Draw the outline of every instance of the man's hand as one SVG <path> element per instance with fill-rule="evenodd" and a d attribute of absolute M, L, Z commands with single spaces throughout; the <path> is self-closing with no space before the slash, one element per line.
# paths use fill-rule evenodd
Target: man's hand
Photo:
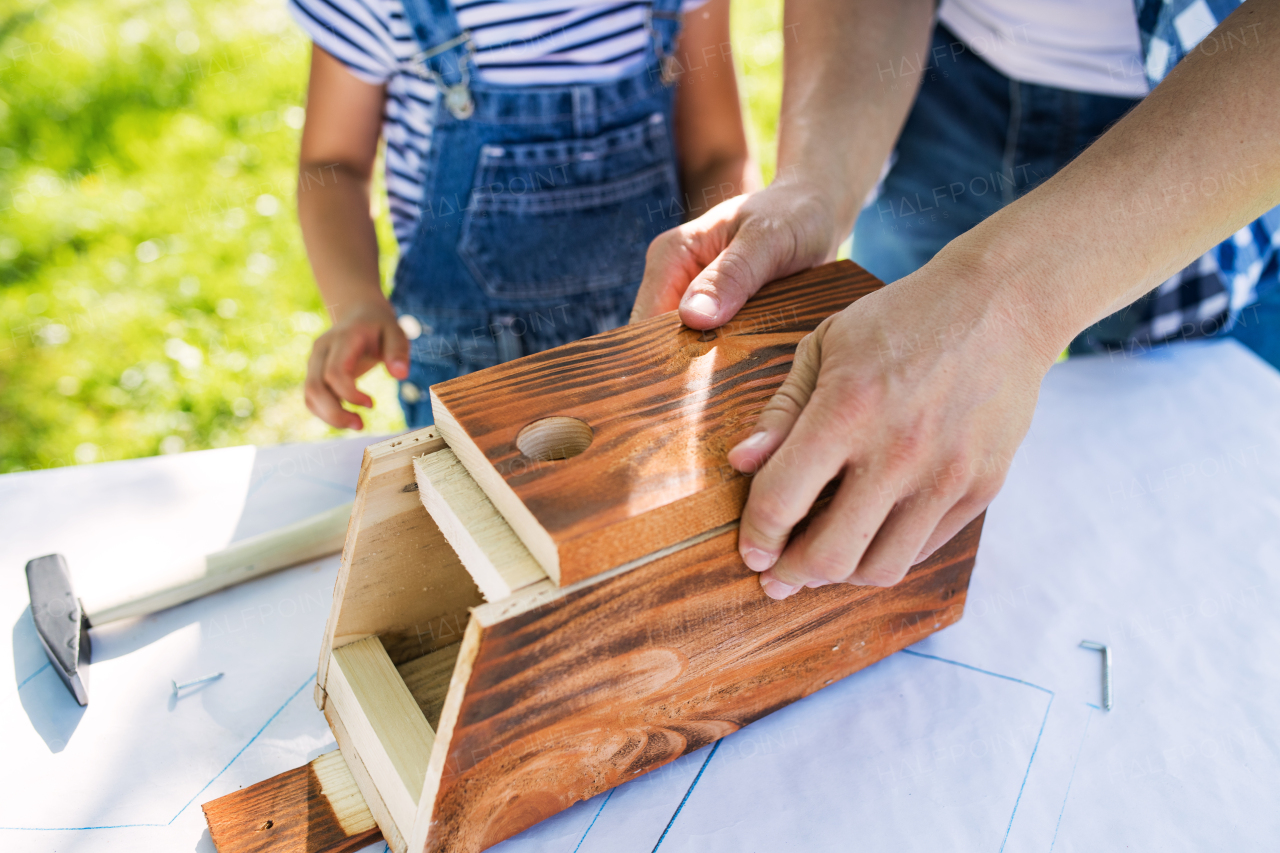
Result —
<path fill-rule="evenodd" d="M 809 183 L 779 179 L 762 191 L 724 201 L 699 218 L 659 235 L 648 248 L 644 277 L 632 312 L 632 323 L 679 307 L 681 321 L 695 329 L 711 329 L 726 323 L 763 284 L 833 259 L 841 237 L 836 232 L 835 203 L 819 188 Z"/>
<path fill-rule="evenodd" d="M 332 327 L 316 340 L 309 359 L 305 387 L 306 404 L 313 414 L 336 428 L 363 429 L 363 422 L 359 415 L 343 407 L 343 401 L 365 407 L 373 406 L 373 400 L 356 386 L 355 380 L 380 362 L 385 362 L 391 375 L 399 380 L 407 378 L 409 370 L 409 342 L 398 324 L 393 308 L 385 299 L 363 303 L 342 314 Z"/>
<path fill-rule="evenodd" d="M 1006 301 L 1001 290 L 990 289 L 940 258 L 919 272 L 862 299 L 827 320 L 801 342 L 790 375 L 762 413 L 755 432 L 731 451 L 728 459 L 739 470 L 756 473 L 741 522 L 739 548 L 746 565 L 759 572 L 765 593 L 777 600 L 803 588 L 838 582 L 883 586 L 894 584 L 981 512 L 996 495 L 1031 420 L 1041 380 L 1054 359 L 1052 343 L 1038 341 L 1028 322 L 1036 313 Z M 842 478 L 833 500 L 801 534 L 788 541 L 793 527 L 805 516 L 821 490 L 836 477 Z"/>

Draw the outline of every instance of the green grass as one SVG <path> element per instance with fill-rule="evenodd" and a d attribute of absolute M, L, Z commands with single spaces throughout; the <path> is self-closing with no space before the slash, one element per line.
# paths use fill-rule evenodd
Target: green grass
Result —
<path fill-rule="evenodd" d="M 73 1 L 10 6 L 0 21 L 0 473 L 237 444 L 312 440 L 336 434 L 306 411 L 300 390 L 311 341 L 328 324 L 305 259 L 294 211 L 294 180 L 309 44 L 284 11 L 283 0 L 228 0 L 218 3 Z M 752 143 L 768 177 L 773 172 L 773 143 L 780 92 L 781 0 L 735 0 L 734 49 L 752 116 Z M 361 381 L 378 402 L 365 421 L 376 432 L 403 428 L 393 381 L 380 368 Z M 379 234 L 387 270 L 396 250 L 380 194 Z"/>

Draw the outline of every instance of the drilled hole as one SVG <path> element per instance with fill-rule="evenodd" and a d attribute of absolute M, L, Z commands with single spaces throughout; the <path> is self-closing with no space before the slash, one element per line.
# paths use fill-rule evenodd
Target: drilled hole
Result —
<path fill-rule="evenodd" d="M 516 440 L 517 447 L 524 456 L 539 461 L 563 460 L 579 455 L 592 443 L 593 435 L 591 427 L 581 419 L 565 416 L 554 416 L 535 421 L 525 426 L 518 434 Z"/>
<path fill-rule="evenodd" d="M 274 826 L 274 822 L 269 819 L 264 822 L 259 828 L 258 831 L 264 831 L 270 829 Z"/>

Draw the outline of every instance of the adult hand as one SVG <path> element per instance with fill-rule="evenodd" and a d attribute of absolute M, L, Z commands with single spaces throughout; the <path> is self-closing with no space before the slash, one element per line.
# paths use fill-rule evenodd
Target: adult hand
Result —
<path fill-rule="evenodd" d="M 1052 343 L 1038 340 L 1029 321 L 1039 313 L 1009 302 L 1009 288 L 996 288 L 941 256 L 920 271 L 850 305 L 801 341 L 791 373 L 759 417 L 756 431 L 732 450 L 728 459 L 738 470 L 756 473 L 741 521 L 739 549 L 747 566 L 760 573 L 765 594 L 779 600 L 802 588 L 836 582 L 890 586 L 977 516 L 996 495 L 1030 422 L 1041 380 L 1056 355 Z M 825 485 L 842 476 L 833 500 L 803 532 L 787 540 Z"/>
<path fill-rule="evenodd" d="M 409 370 L 409 342 L 398 324 L 394 310 L 384 298 L 359 304 L 337 318 L 333 326 L 315 341 L 309 360 L 305 385 L 305 398 L 308 409 L 319 418 L 337 428 L 363 429 L 361 416 L 343 407 L 343 401 L 364 407 L 371 407 L 374 401 L 356 386 L 355 380 L 380 362 L 385 362 L 391 375 L 399 380 L 407 378 Z"/>
<path fill-rule="evenodd" d="M 681 321 L 695 329 L 712 329 L 729 321 L 753 293 L 768 282 L 833 259 L 840 240 L 836 225 L 836 204 L 817 183 L 778 179 L 763 191 L 726 200 L 699 218 L 658 235 L 648 249 L 643 280 L 632 312 L 632 323 L 679 307 Z"/>

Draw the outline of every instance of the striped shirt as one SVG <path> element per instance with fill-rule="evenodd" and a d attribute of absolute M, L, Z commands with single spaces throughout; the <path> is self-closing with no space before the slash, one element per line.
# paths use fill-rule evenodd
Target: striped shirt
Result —
<path fill-rule="evenodd" d="M 471 32 L 479 78 L 498 85 L 527 86 L 606 82 L 634 72 L 643 61 L 651 39 L 645 23 L 650 1 L 606 2 L 599 0 L 454 0 L 461 29 Z M 315 44 L 342 62 L 357 78 L 386 88 L 383 118 L 386 179 L 389 207 L 397 240 L 405 247 L 413 237 L 422 195 L 422 166 L 431 141 L 431 115 L 438 92 L 433 84 L 408 71 L 408 61 L 422 50 L 404 13 L 402 0 L 288 0 L 289 11 Z M 706 0 L 683 0 L 686 13 Z"/>

